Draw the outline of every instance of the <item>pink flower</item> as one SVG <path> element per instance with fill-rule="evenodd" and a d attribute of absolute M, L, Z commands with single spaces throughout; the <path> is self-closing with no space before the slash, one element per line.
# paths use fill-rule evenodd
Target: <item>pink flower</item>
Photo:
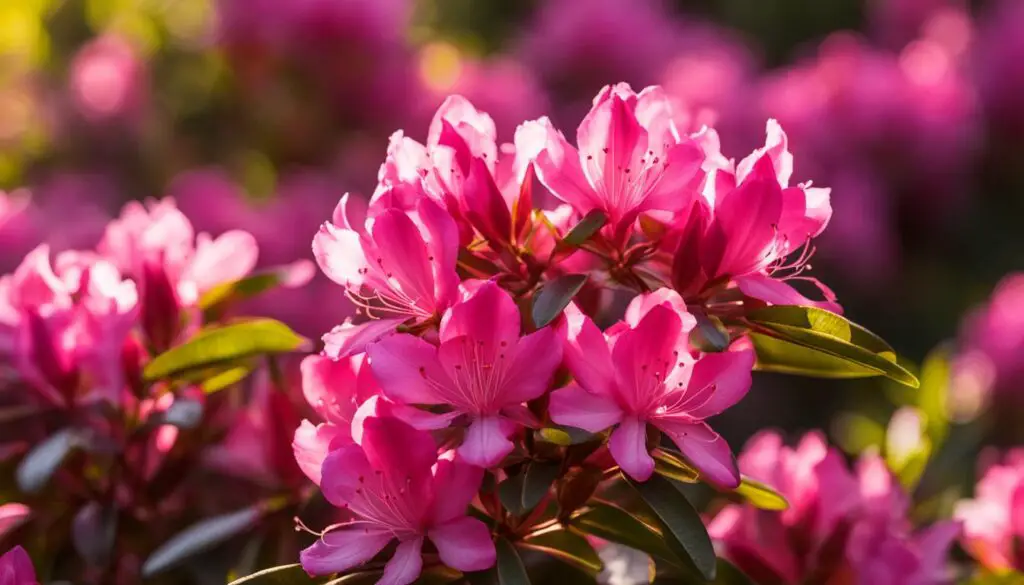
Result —
<path fill-rule="evenodd" d="M 674 287 L 689 301 L 706 299 L 733 282 L 747 296 L 772 304 L 818 305 L 834 310 L 841 310 L 834 302 L 834 295 L 816 280 L 803 274 L 813 253 L 811 239 L 823 232 L 831 216 L 828 189 L 812 188 L 808 185 L 788 186 L 794 164 L 786 135 L 775 120 L 768 121 L 766 145 L 734 166 L 730 162 L 711 170 L 704 187 L 704 196 L 677 217 L 678 245 L 672 269 Z M 788 284 L 798 280 L 809 281 L 824 292 L 825 302 L 813 302 Z M 704 143 L 709 150 L 708 160 L 722 160 L 713 132 Z M 801 250 L 795 260 L 790 256 Z"/>
<path fill-rule="evenodd" d="M 46 400 L 59 405 L 69 405 L 81 399 L 117 399 L 123 386 L 121 348 L 137 317 L 137 296 L 134 283 L 122 279 L 117 269 L 109 262 L 84 253 L 64 252 L 57 256 L 55 266 L 51 266 L 48 247 L 43 244 L 28 254 L 15 272 L 0 279 L 0 348 L 7 346 L 14 355 L 14 362 L 20 374 L 38 389 Z"/>
<path fill-rule="evenodd" d="M 446 312 L 440 324 L 439 346 L 434 346 L 420 338 L 405 334 L 388 337 L 368 347 L 372 372 L 380 384 L 384 396 L 397 402 L 410 405 L 443 405 L 450 408 L 449 412 L 435 416 L 434 428 L 445 428 L 462 415 L 467 419 L 468 428 L 458 453 L 466 462 L 483 467 L 494 466 L 513 450 L 513 444 L 508 438 L 520 424 L 533 425 L 537 423 L 523 403 L 538 398 L 545 393 L 561 360 L 561 350 L 552 329 L 544 328 L 521 337 L 519 310 L 511 296 L 495 283 L 488 281 L 467 288 L 465 298 Z M 428 423 L 424 421 L 416 425 L 422 428 Z"/>
<path fill-rule="evenodd" d="M 315 354 L 304 358 L 301 365 L 303 395 L 324 422 L 315 425 L 308 420 L 303 420 L 300 426 L 296 429 L 292 445 L 295 458 L 303 472 L 315 483 L 320 485 L 322 461 L 332 449 L 352 443 L 352 422 L 360 405 L 380 392 L 364 354 L 357 354 L 336 360 Z"/>
<path fill-rule="evenodd" d="M 91 41 L 76 54 L 71 66 L 70 79 L 71 95 L 78 110 L 88 119 L 98 121 L 123 117 L 130 114 L 140 106 L 145 88 L 143 65 L 134 48 L 118 36 L 104 36 Z"/>
<path fill-rule="evenodd" d="M 749 389 L 754 358 L 753 350 L 742 349 L 694 357 L 688 343 L 688 334 L 695 324 L 677 293 L 668 289 L 661 290 L 637 297 L 628 307 L 625 320 L 603 334 L 589 318 L 570 305 L 560 330 L 564 340 L 564 356 L 576 382 L 551 394 L 550 415 L 555 422 L 597 433 L 614 426 L 609 443 L 612 456 L 624 471 L 638 481 L 647 481 L 654 469 L 654 461 L 649 452 L 647 438 L 648 425 L 664 432 L 709 481 L 732 488 L 741 481 L 727 442 L 708 426 L 705 419 L 721 412 L 739 401 Z"/>
<path fill-rule="evenodd" d="M 849 470 L 841 453 L 827 445 L 821 434 L 807 433 L 795 449 L 785 446 L 777 432 L 761 432 L 748 442 L 739 458 L 740 469 L 748 476 L 772 486 L 789 500 L 790 508 L 780 512 L 762 512 L 748 505 L 728 505 L 708 525 L 709 532 L 726 556 L 756 581 L 770 583 L 800 583 L 812 577 L 829 583 L 938 585 L 949 581 L 945 557 L 959 530 L 958 524 L 945 521 L 914 533 L 907 517 L 908 498 L 878 455 L 870 452 L 860 459 L 855 474 Z"/>
<path fill-rule="evenodd" d="M 1020 382 L 1024 379 L 1024 367 L 1020 359 L 1024 344 L 1024 273 L 1014 273 L 1004 277 L 998 284 L 985 305 L 975 308 L 964 318 L 959 335 L 959 361 L 962 366 L 967 366 L 976 371 L 983 370 L 988 373 L 984 377 L 988 382 L 982 390 L 987 393 L 993 389 L 1004 404 L 1011 402 L 1015 407 L 1022 403 L 1017 396 Z"/>
<path fill-rule="evenodd" d="M 20 546 L 16 546 L 0 557 L 0 585 L 38 585 L 36 575 L 30 559 L 25 550 Z"/>
<path fill-rule="evenodd" d="M 1019 540 L 1024 534 L 1024 450 L 1014 449 L 1006 454 L 1004 461 L 989 468 L 978 483 L 973 499 L 962 500 L 957 505 L 954 516 L 963 522 L 963 546 L 981 565 L 988 569 L 998 572 L 1009 570 L 1024 571 L 1024 559 L 1018 545 Z"/>
<path fill-rule="evenodd" d="M 31 516 L 31 509 L 27 506 L 23 504 L 14 502 L 9 502 L 4 504 L 0 504 L 0 539 L 20 525 Z"/>
<path fill-rule="evenodd" d="M 258 247 L 255 240 L 249 233 L 238 230 L 228 231 L 216 238 L 202 232 L 196 236 L 190 222 L 177 208 L 173 199 L 167 198 L 159 201 L 150 200 L 145 203 L 131 202 L 125 205 L 119 218 L 110 223 L 97 250 L 139 283 L 143 328 L 151 342 L 159 352 L 170 347 L 181 333 L 181 310 L 194 307 L 201 294 L 220 284 L 236 280 L 250 273 L 257 261 Z"/>
<path fill-rule="evenodd" d="M 388 207 L 366 220 L 364 227 L 350 220 L 349 196 L 345 195 L 335 211 L 333 222 L 325 222 L 313 240 L 314 255 L 324 273 L 346 289 L 346 294 L 370 316 L 377 319 L 361 325 L 343 324 L 324 336 L 328 356 L 339 358 L 362 350 L 365 345 L 393 331 L 403 323 L 418 325 L 435 321 L 457 298 L 459 278 L 455 270 L 458 247 L 458 236 L 455 223 L 445 210 L 427 197 L 420 197 L 409 211 Z"/>
<path fill-rule="evenodd" d="M 352 514 L 354 520 L 327 529 L 317 542 L 301 552 L 301 564 L 310 575 L 324 575 L 348 570 L 371 559 L 389 544 L 397 540 L 397 548 L 378 583 L 385 585 L 408 585 L 418 577 L 423 567 L 422 549 L 426 538 L 434 545 L 442 563 L 462 571 L 479 571 L 492 567 L 497 557 L 487 525 L 465 513 L 481 484 L 484 470 L 453 459 L 451 451 L 438 455 L 433 439 L 426 432 L 418 431 L 396 419 L 372 417 L 365 420 L 355 443 L 333 451 L 324 462 L 321 488 L 327 500 Z"/>
<path fill-rule="evenodd" d="M 695 195 L 704 155 L 699 145 L 676 128 L 670 102 L 660 86 L 650 86 L 636 95 L 627 83 L 614 86 L 606 86 L 596 97 L 592 108 L 578 128 L 577 137 L 578 150 L 569 144 L 561 133 L 557 132 L 546 118 L 527 123 L 539 141 L 535 162 L 538 178 L 557 198 L 572 205 L 582 216 L 595 208 L 607 213 L 615 241 L 623 244 L 628 236 L 628 230 L 642 211 L 677 211 L 687 208 Z"/>

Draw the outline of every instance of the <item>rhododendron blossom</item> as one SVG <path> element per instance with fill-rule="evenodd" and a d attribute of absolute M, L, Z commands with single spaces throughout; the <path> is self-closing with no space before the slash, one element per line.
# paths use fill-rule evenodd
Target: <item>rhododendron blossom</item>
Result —
<path fill-rule="evenodd" d="M 647 444 L 647 425 L 663 431 L 694 466 L 712 482 L 727 487 L 739 485 L 739 477 L 728 444 L 703 421 L 740 401 L 749 389 L 754 352 L 746 348 L 694 357 L 687 336 L 696 323 L 674 291 L 663 289 L 635 299 L 626 311 L 626 321 L 602 334 L 590 319 L 571 306 L 561 330 L 564 340 L 566 361 L 576 380 L 575 384 L 552 393 L 550 411 L 555 422 L 598 433 L 614 425 L 609 444 L 612 455 L 625 472 L 637 480 L 644 481 L 653 473 L 655 465 Z"/>
<path fill-rule="evenodd" d="M 423 546 L 428 539 L 445 565 L 464 571 L 481 571 L 495 563 L 496 553 L 487 526 L 481 521 L 465 514 L 480 485 L 484 471 L 455 459 L 450 451 L 439 455 L 431 437 L 394 418 L 369 417 L 363 422 L 361 434 L 355 437 L 356 442 L 333 451 L 324 462 L 321 489 L 329 502 L 351 513 L 352 520 L 325 530 L 317 542 L 302 552 L 302 566 L 312 575 L 323 575 L 348 570 L 370 560 L 389 544 L 397 540 L 398 544 L 378 583 L 386 585 L 406 585 L 416 580 L 423 568 Z"/>
<path fill-rule="evenodd" d="M 1004 572 L 1009 570 L 1024 571 L 1024 552 L 1020 551 L 1019 540 L 1024 533 L 1024 450 L 1014 449 L 1007 453 L 1003 461 L 988 468 L 977 485 L 973 498 L 959 501 L 954 516 L 963 522 L 963 546 L 981 565 L 995 572 Z"/>
<path fill-rule="evenodd" d="M 437 416 L 436 428 L 453 424 L 459 416 L 467 417 L 468 427 L 457 453 L 468 462 L 483 467 L 494 466 L 513 449 L 513 444 L 508 438 L 520 424 L 535 426 L 539 423 L 523 404 L 544 394 L 561 359 L 561 349 L 551 328 L 544 328 L 521 337 L 520 314 L 512 297 L 491 281 L 466 287 L 464 298 L 446 312 L 441 322 L 438 347 L 410 335 L 397 335 L 386 338 L 368 347 L 372 372 L 380 384 L 384 396 L 405 404 L 442 405 L 451 409 Z"/>

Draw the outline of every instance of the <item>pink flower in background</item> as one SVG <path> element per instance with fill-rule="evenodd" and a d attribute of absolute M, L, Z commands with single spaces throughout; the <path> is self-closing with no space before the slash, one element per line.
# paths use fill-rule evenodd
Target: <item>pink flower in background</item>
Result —
<path fill-rule="evenodd" d="M 978 24 L 977 44 L 973 52 L 972 68 L 982 103 L 992 131 L 1019 144 L 1024 134 L 1024 117 L 1019 106 L 1021 98 L 1024 94 L 1024 38 L 1018 33 L 1024 21 L 1024 6 L 1013 0 L 1001 0 L 989 4 Z"/>
<path fill-rule="evenodd" d="M 789 153 L 787 135 L 773 119 L 767 124 L 767 143 L 734 166 L 729 162 L 722 167 L 710 169 L 702 197 L 676 217 L 678 245 L 672 268 L 672 280 L 675 287 L 688 301 L 705 300 L 733 282 L 746 296 L 772 304 L 819 305 L 838 311 L 833 293 L 817 280 L 804 274 L 813 251 L 811 240 L 823 231 L 832 216 L 828 189 L 814 188 L 807 184 L 789 186 L 793 168 L 793 156 Z M 807 281 L 822 291 L 825 302 L 812 302 L 791 286 L 794 281 Z M 721 159 L 715 139 L 704 142 L 709 149 L 709 160 Z"/>
<path fill-rule="evenodd" d="M 0 557 L 0 585 L 38 585 L 34 568 L 28 555 L 24 549 L 20 546 L 15 546 Z"/>
<path fill-rule="evenodd" d="M 14 273 L 0 278 L 0 350 L 7 347 L 20 374 L 37 388 L 44 399 L 54 404 L 68 406 L 80 400 L 105 399 L 116 401 L 122 389 L 121 352 L 125 339 L 137 318 L 137 293 L 133 282 L 124 279 L 110 262 L 87 253 L 65 252 L 58 255 L 52 267 L 48 248 L 44 244 L 28 255 Z"/>
<path fill-rule="evenodd" d="M 459 278 L 455 270 L 458 242 L 457 226 L 447 212 L 428 197 L 420 197 L 410 211 L 389 207 L 362 223 L 350 217 L 350 195 L 345 195 L 334 212 L 333 222 L 325 222 L 314 238 L 313 251 L 321 270 L 331 279 L 345 288 L 345 293 L 374 320 L 360 325 L 345 323 L 324 336 L 327 354 L 337 359 L 359 351 L 368 343 L 380 338 L 407 321 L 415 325 L 435 321 L 457 298 Z"/>
<path fill-rule="evenodd" d="M 423 547 L 427 539 L 436 547 L 441 563 L 462 571 L 480 571 L 493 566 L 497 557 L 488 527 L 482 521 L 465 515 L 482 482 L 483 470 L 452 458 L 452 451 L 438 455 L 434 441 L 427 433 L 416 430 L 397 419 L 370 417 L 363 422 L 361 435 L 355 437 L 356 443 L 333 450 L 324 462 L 321 488 L 326 500 L 352 514 L 352 521 L 329 528 L 316 543 L 301 552 L 301 564 L 310 575 L 322 575 L 349 570 L 371 559 L 389 544 L 397 540 L 398 544 L 379 581 L 383 585 L 407 585 L 416 579 L 423 568 Z"/>
<path fill-rule="evenodd" d="M 413 405 L 443 405 L 451 410 L 436 416 L 435 428 L 445 428 L 459 417 L 466 417 L 468 425 L 464 439 L 458 450 L 460 457 L 471 464 L 486 467 L 494 466 L 512 451 L 513 444 L 508 437 L 521 425 L 535 426 L 539 424 L 523 403 L 536 399 L 545 393 L 561 360 L 560 347 L 551 328 L 544 328 L 521 337 L 520 314 L 513 298 L 496 284 L 489 281 L 467 287 L 463 300 L 451 307 L 441 321 L 438 347 L 412 335 L 393 335 L 367 347 L 372 371 L 380 385 L 384 396 L 401 403 Z"/>
<path fill-rule="evenodd" d="M 14 191 L 9 193 L 0 190 L 0 233 L 4 230 L 6 225 L 16 219 L 28 204 L 29 201 L 27 192 Z"/>
<path fill-rule="evenodd" d="M 963 523 L 962 543 L 967 552 L 986 568 L 996 572 L 1003 572 L 1009 570 L 1024 571 L 1024 557 L 1019 547 L 1019 540 L 1024 534 L 1024 450 L 1015 449 L 1008 452 L 1003 461 L 988 468 L 977 485 L 973 499 L 960 500 L 953 515 Z"/>
<path fill-rule="evenodd" d="M 133 115 L 141 104 L 145 92 L 144 65 L 133 47 L 125 40 L 112 35 L 95 38 L 79 50 L 71 65 L 70 80 L 70 93 L 76 107 L 83 116 L 95 122 Z"/>
<path fill-rule="evenodd" d="M 26 505 L 14 502 L 9 502 L 4 504 L 0 504 L 0 538 L 2 538 L 31 517 L 31 509 Z"/>
<path fill-rule="evenodd" d="M 329 451 L 352 442 L 352 423 L 358 409 L 367 400 L 381 392 L 363 353 L 335 360 L 321 355 L 306 356 L 301 363 L 302 389 L 306 400 L 324 422 L 316 424 L 304 419 L 295 433 L 292 444 L 295 457 L 302 471 L 316 484 L 320 484 L 322 463 Z"/>
<path fill-rule="evenodd" d="M 544 118 L 526 124 L 534 128 L 530 135 L 539 142 L 530 149 L 537 151 L 535 166 L 539 180 L 559 199 L 569 204 L 582 216 L 594 209 L 604 211 L 609 219 L 611 238 L 620 246 L 627 241 L 630 229 L 640 213 L 647 211 L 677 211 L 688 207 L 696 194 L 704 155 L 699 144 L 676 129 L 671 104 L 661 87 L 648 87 L 636 95 L 627 83 L 605 87 L 595 99 L 593 107 L 578 127 L 576 149 Z"/>
<path fill-rule="evenodd" d="M 550 417 L 557 423 L 597 432 L 613 427 L 609 445 L 616 462 L 629 476 L 641 481 L 647 480 L 655 469 L 647 443 L 648 425 L 664 432 L 707 480 L 725 487 L 735 487 L 740 480 L 729 445 L 704 421 L 738 402 L 749 391 L 754 352 L 746 348 L 694 357 L 688 342 L 688 334 L 695 324 L 694 318 L 686 312 L 682 299 L 673 290 L 662 290 L 638 297 L 628 307 L 625 320 L 603 334 L 589 318 L 570 304 L 559 332 L 564 336 L 565 360 L 576 382 L 551 394 Z"/>
<path fill-rule="evenodd" d="M 1016 273 L 1005 276 L 998 284 L 986 303 L 968 313 L 963 320 L 958 338 L 956 384 L 950 389 L 955 392 L 980 384 L 976 389 L 983 399 L 992 398 L 1007 406 L 1014 406 L 1010 410 L 1015 411 L 1024 401 L 1019 397 L 1021 384 L 1024 379 L 1024 366 L 1019 359 L 1024 349 L 1024 274 Z"/>
<path fill-rule="evenodd" d="M 729 505 L 717 514 L 707 527 L 726 557 L 756 581 L 770 583 L 798 583 L 810 578 L 863 585 L 884 584 L 938 585 L 950 581 L 945 558 L 960 529 L 956 522 L 941 522 L 915 533 L 907 517 L 908 498 L 876 453 L 868 453 L 859 460 L 855 474 L 849 470 L 841 453 L 827 445 L 821 434 L 807 433 L 795 449 L 785 446 L 777 432 L 765 431 L 749 440 L 738 460 L 742 473 L 772 486 L 789 500 L 790 508 L 780 512 L 762 512 L 746 505 Z"/>

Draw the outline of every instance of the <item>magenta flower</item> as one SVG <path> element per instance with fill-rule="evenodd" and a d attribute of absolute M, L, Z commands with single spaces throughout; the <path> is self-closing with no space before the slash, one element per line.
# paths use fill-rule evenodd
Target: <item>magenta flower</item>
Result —
<path fill-rule="evenodd" d="M 495 283 L 488 281 L 468 287 L 464 299 L 446 312 L 440 324 L 439 347 L 420 338 L 405 334 L 388 337 L 368 347 L 372 372 L 380 384 L 384 396 L 399 403 L 410 405 L 445 405 L 450 411 L 435 416 L 434 428 L 444 428 L 455 422 L 457 417 L 464 416 L 468 424 L 464 440 L 458 448 L 459 456 L 473 465 L 488 467 L 496 465 L 514 449 L 509 437 L 519 425 L 534 425 L 538 423 L 523 403 L 537 398 L 545 393 L 560 362 L 562 353 L 553 331 L 547 327 L 521 337 L 520 314 L 513 298 Z M 417 427 L 424 428 L 427 422 L 421 419 Z"/>
<path fill-rule="evenodd" d="M 1024 450 L 1015 449 L 1008 452 L 1002 462 L 988 468 L 977 485 L 973 499 L 962 500 L 957 505 L 954 516 L 963 523 L 963 546 L 982 566 L 997 573 L 1009 570 L 1024 571 L 1024 551 L 1020 550 L 1019 542 L 1024 533 Z"/>
<path fill-rule="evenodd" d="M 617 242 L 624 242 L 631 226 L 641 212 L 656 210 L 678 211 L 689 207 L 698 186 L 704 154 L 699 145 L 676 129 L 671 104 L 661 87 L 651 85 L 636 95 L 627 83 L 614 86 L 606 86 L 595 99 L 593 106 L 578 128 L 577 137 L 578 150 L 569 144 L 561 133 L 557 132 L 546 118 L 526 123 L 539 143 L 530 150 L 538 152 L 535 161 L 538 178 L 558 198 L 571 205 L 583 216 L 595 208 L 606 212 Z"/>
<path fill-rule="evenodd" d="M 36 575 L 30 559 L 25 550 L 20 546 L 16 546 L 0 557 L 0 585 L 38 585 Z"/>
<path fill-rule="evenodd" d="M 785 446 L 777 432 L 761 432 L 748 442 L 738 460 L 742 473 L 770 485 L 786 497 L 791 506 L 782 512 L 764 512 L 747 505 L 727 505 L 709 524 L 707 529 L 726 557 L 759 583 L 800 583 L 812 578 L 829 583 L 938 585 L 949 581 L 945 561 L 948 550 L 960 529 L 955 522 L 942 522 L 915 532 L 907 518 L 908 498 L 877 454 L 869 453 L 859 461 L 855 474 L 849 470 L 840 451 L 829 447 L 819 433 L 806 434 L 795 449 Z"/>
<path fill-rule="evenodd" d="M 805 275 L 813 250 L 811 240 L 823 231 L 831 216 L 828 189 L 811 188 L 809 184 L 791 187 L 789 183 L 793 167 L 793 158 L 788 149 L 786 134 L 774 120 L 768 122 L 766 146 L 742 160 L 734 169 L 731 162 L 712 170 L 706 180 L 703 197 L 677 217 L 678 245 L 672 269 L 673 285 L 688 301 L 705 300 L 732 282 L 746 295 L 772 304 L 819 305 L 835 311 L 840 310 L 831 291 L 815 279 Z M 799 280 L 808 281 L 819 288 L 825 296 L 825 302 L 812 302 L 789 284 Z M 716 137 L 703 143 L 710 148 L 708 160 L 722 160 Z"/>
<path fill-rule="evenodd" d="M 419 576 L 423 566 L 422 549 L 427 538 L 435 545 L 442 564 L 463 571 L 484 571 L 496 562 L 496 550 L 487 526 L 481 521 L 465 514 L 481 483 L 484 470 L 454 459 L 451 451 L 439 456 L 434 442 L 428 433 L 416 430 L 397 419 L 370 417 L 365 420 L 356 442 L 333 451 L 324 461 L 321 488 L 327 500 L 352 514 L 352 521 L 329 528 L 317 542 L 301 552 L 301 564 L 310 575 L 322 575 L 349 570 L 371 559 L 389 544 L 397 540 L 397 548 L 378 583 L 384 585 L 408 585 Z"/>
<path fill-rule="evenodd" d="M 1024 273 L 1014 273 L 1003 277 L 984 306 L 975 308 L 964 318 L 958 338 L 959 350 L 956 366 L 957 382 L 951 390 L 960 395 L 973 391 L 980 395 L 972 398 L 994 398 L 1002 405 L 1011 406 L 1006 412 L 1014 417 L 1022 403 L 1019 392 L 1020 384 L 1024 377 L 1024 366 L 1020 359 L 1024 345 Z M 1000 414 L 997 408 L 994 414 Z"/>
<path fill-rule="evenodd" d="M 361 351 L 367 344 L 393 331 L 403 323 L 418 325 L 435 321 L 457 298 L 459 278 L 455 270 L 458 247 L 458 235 L 455 223 L 445 210 L 426 196 L 419 197 L 410 211 L 387 207 L 366 220 L 363 228 L 349 217 L 349 196 L 345 195 L 335 211 L 333 222 L 325 222 L 313 240 L 314 254 L 323 272 L 346 289 L 346 294 L 374 320 L 361 325 L 342 324 L 324 336 L 326 351 L 331 357 L 338 358 Z"/>
<path fill-rule="evenodd" d="M 324 422 L 315 425 L 308 420 L 303 420 L 300 426 L 296 429 L 292 445 L 295 458 L 303 472 L 315 483 L 320 485 L 322 461 L 332 449 L 352 443 L 352 423 L 360 404 L 381 391 L 373 377 L 364 354 L 357 354 L 336 360 L 320 355 L 312 355 L 303 359 L 301 366 L 303 395 Z"/>
<path fill-rule="evenodd" d="M 55 267 L 51 266 L 48 247 L 43 245 L 30 252 L 15 272 L 0 279 L 0 348 L 7 347 L 20 374 L 34 386 L 46 400 L 54 404 L 68 406 L 79 400 L 107 399 L 116 401 L 123 386 L 120 350 L 137 317 L 137 296 L 134 283 L 122 279 L 117 269 L 109 262 L 86 253 L 64 252 L 56 257 Z"/>
<path fill-rule="evenodd" d="M 750 388 L 754 351 L 742 349 L 694 357 L 688 344 L 688 334 L 695 324 L 677 293 L 666 288 L 656 292 L 637 297 L 628 307 L 625 320 L 603 334 L 589 318 L 570 304 L 559 332 L 563 335 L 565 360 L 576 381 L 572 385 L 551 393 L 550 416 L 557 423 L 597 432 L 613 427 L 609 445 L 612 456 L 621 468 L 634 479 L 644 481 L 650 477 L 655 465 L 647 444 L 648 425 L 663 431 L 710 482 L 727 487 L 737 486 L 740 480 L 731 451 L 725 440 L 708 426 L 705 419 L 721 412 L 738 402 Z"/>

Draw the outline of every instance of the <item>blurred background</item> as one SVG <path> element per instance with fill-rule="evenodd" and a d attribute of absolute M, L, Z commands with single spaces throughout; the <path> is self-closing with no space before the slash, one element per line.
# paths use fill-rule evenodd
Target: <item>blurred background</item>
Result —
<path fill-rule="evenodd" d="M 518 122 L 546 114 L 570 136 L 601 85 L 621 81 L 664 85 L 693 123 L 717 126 L 727 156 L 741 157 L 763 142 L 765 119 L 775 116 L 789 133 L 798 178 L 832 188 L 833 219 L 814 260 L 814 273 L 835 290 L 849 317 L 879 333 L 914 365 L 943 341 L 958 338 L 969 412 L 980 388 L 1008 387 L 1011 404 L 1023 350 L 1024 285 L 1006 284 L 1003 302 L 963 317 L 986 300 L 1002 276 L 1024 265 L 1024 1 L 967 2 L 951 0 L 201 0 L 1 0 L 0 5 L 0 190 L 0 274 L 13 268 L 41 240 L 58 249 L 95 246 L 106 223 L 127 200 L 171 194 L 200 230 L 248 229 L 259 239 L 262 265 L 309 257 L 311 236 L 345 191 L 370 193 L 390 135 L 397 128 L 422 141 L 431 115 L 446 94 L 461 93 L 495 118 L 500 139 L 509 141 Z M 832 437 L 852 448 L 878 438 L 895 404 L 909 400 L 881 382 L 805 381 L 761 375 L 747 399 L 718 423 L 737 448 L 754 429 L 778 426 L 792 431 L 831 424 Z M 255 310 L 281 318 L 308 335 L 319 336 L 350 312 L 340 288 L 319 278 L 303 290 L 272 293 Z M 989 347 L 993 330 L 999 330 L 999 347 Z"/>

